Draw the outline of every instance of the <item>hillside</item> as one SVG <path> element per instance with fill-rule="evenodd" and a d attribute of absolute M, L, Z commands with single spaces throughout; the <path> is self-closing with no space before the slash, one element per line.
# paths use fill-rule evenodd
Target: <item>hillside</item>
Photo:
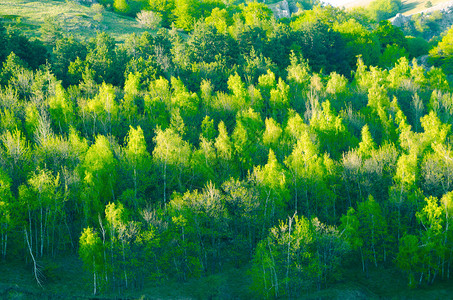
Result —
<path fill-rule="evenodd" d="M 453 28 L 445 32 L 447 21 L 442 12 L 399 18 L 399 28 L 387 20 L 402 4 L 395 0 L 382 10 L 378 1 L 367 10 L 347 10 L 318 5 L 312 0 L 299 1 L 305 9 L 291 15 L 291 3 L 273 1 L 278 19 L 266 3 L 213 0 L 98 0 L 102 3 L 90 7 L 68 2 L 4 1 L 0 8 L 9 22 L 0 24 L 0 298 L 27 299 L 138 299 L 447 299 L 452 292 L 453 247 Z M 142 33 L 133 19 L 122 16 L 136 12 L 148 8 L 141 21 L 157 31 Z"/>
<path fill-rule="evenodd" d="M 133 33 L 141 34 L 144 31 L 133 18 L 120 15 L 107 10 L 97 10 L 92 6 L 83 5 L 79 4 L 74 1 L 40 0 L 0 0 L 0 17 L 7 19 L 14 23 L 23 30 L 24 33 L 31 37 L 39 36 L 38 28 L 43 24 L 46 18 L 50 18 L 55 21 L 66 31 L 80 38 L 87 39 L 95 36 L 98 31 L 105 31 L 118 41 L 124 41 L 126 35 Z"/>
<path fill-rule="evenodd" d="M 453 2 L 449 0 L 420 0 L 422 1 L 416 0 L 402 0 L 403 7 L 399 12 L 406 16 L 423 12 L 428 11 L 439 10 L 445 7 L 445 5 L 449 5 Z M 366 7 L 374 0 L 329 0 L 325 3 L 329 3 L 335 6 L 349 8 L 362 7 Z M 432 6 L 431 8 L 427 8 L 427 2 L 431 2 Z"/>

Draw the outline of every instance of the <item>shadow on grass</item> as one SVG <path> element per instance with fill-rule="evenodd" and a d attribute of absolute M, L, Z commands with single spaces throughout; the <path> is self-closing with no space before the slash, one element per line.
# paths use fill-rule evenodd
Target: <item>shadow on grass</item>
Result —
<path fill-rule="evenodd" d="M 414 2 L 408 3 L 406 4 L 407 1 L 403 2 L 403 5 L 400 11 L 399 12 L 399 13 L 403 13 L 411 10 L 415 8 L 420 4 L 422 3 L 420 2 Z"/>

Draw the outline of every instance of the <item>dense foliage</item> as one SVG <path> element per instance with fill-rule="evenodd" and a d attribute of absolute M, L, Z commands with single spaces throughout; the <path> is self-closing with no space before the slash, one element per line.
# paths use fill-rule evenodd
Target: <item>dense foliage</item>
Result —
<path fill-rule="evenodd" d="M 32 261 L 37 283 L 44 283 L 37 260 L 77 252 L 91 277 L 94 294 L 110 290 L 139 289 L 148 284 L 162 284 L 169 279 L 182 281 L 218 273 L 228 268 L 248 266 L 253 294 L 259 297 L 295 297 L 305 291 L 322 288 L 343 277 L 345 261 L 361 266 L 364 273 L 375 267 L 394 268 L 407 275 L 410 286 L 430 284 L 439 278 L 449 278 L 453 260 L 453 232 L 451 224 L 453 204 L 452 91 L 446 76 L 451 73 L 451 31 L 429 52 L 433 66 L 419 65 L 413 53 L 414 44 L 386 20 L 376 24 L 363 13 L 318 6 L 304 11 L 289 20 L 276 21 L 266 5 L 254 2 L 237 6 L 197 1 L 203 21 L 194 22 L 174 17 L 195 6 L 185 1 L 153 2 L 161 13 L 163 23 L 176 21 L 176 26 L 191 32 L 185 37 L 176 30 L 161 29 L 155 34 L 132 35 L 120 46 L 104 32 L 84 43 L 63 32 L 49 36 L 49 29 L 42 28 L 42 41 L 30 41 L 13 28 L 0 27 L 1 60 L 0 85 L 0 206 L 1 258 Z M 129 2 L 114 0 L 114 9 L 127 11 Z"/>

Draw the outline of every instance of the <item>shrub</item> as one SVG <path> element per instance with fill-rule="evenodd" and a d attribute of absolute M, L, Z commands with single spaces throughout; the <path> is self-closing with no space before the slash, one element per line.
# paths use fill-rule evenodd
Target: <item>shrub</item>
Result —
<path fill-rule="evenodd" d="M 142 12 L 138 13 L 136 19 L 142 27 L 150 29 L 156 29 L 160 26 L 162 21 L 162 17 L 159 13 L 151 11 L 140 11 Z"/>

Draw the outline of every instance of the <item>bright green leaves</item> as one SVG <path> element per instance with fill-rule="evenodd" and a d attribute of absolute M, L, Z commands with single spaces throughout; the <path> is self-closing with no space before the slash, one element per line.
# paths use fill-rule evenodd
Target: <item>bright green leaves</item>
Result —
<path fill-rule="evenodd" d="M 262 158 L 262 153 L 260 152 L 259 141 L 263 128 L 263 122 L 259 113 L 255 112 L 251 107 L 249 110 L 238 112 L 236 119 L 236 124 L 232 136 L 236 157 L 238 157 L 243 171 L 249 170 L 258 161 Z"/>
<path fill-rule="evenodd" d="M 175 9 L 174 7 L 173 13 L 176 19 L 175 24 L 178 28 L 188 31 L 192 30 L 195 22 L 195 18 L 197 11 L 196 12 L 197 3 L 193 0 L 175 0 L 174 3 Z"/>
<path fill-rule="evenodd" d="M 109 227 L 110 227 L 111 231 L 111 237 L 112 241 L 115 237 L 114 236 L 114 231 L 119 230 L 121 226 L 124 226 L 125 222 L 125 210 L 122 204 L 108 203 L 105 207 L 105 218 Z"/>
<path fill-rule="evenodd" d="M 218 127 L 219 134 L 218 135 L 215 140 L 215 146 L 217 151 L 217 155 L 222 159 L 227 161 L 231 159 L 233 154 L 233 145 L 229 136 L 225 125 L 223 121 L 220 121 Z"/>
<path fill-rule="evenodd" d="M 419 240 L 416 236 L 408 234 L 402 237 L 399 242 L 399 249 L 397 258 L 396 258 L 398 266 L 404 271 L 409 272 L 408 279 L 409 280 L 408 285 L 411 287 L 415 287 L 416 281 L 415 283 L 414 273 L 419 270 L 419 266 L 422 259 L 421 254 L 419 248 Z"/>
<path fill-rule="evenodd" d="M 47 232 L 54 229 L 61 221 L 61 217 L 63 214 L 63 203 L 61 197 L 61 191 L 59 190 L 60 182 L 59 173 L 55 177 L 49 170 L 39 170 L 31 175 L 27 183 L 19 187 L 19 198 L 24 207 L 23 214 L 28 220 L 28 225 L 26 228 L 30 237 L 30 251 L 36 251 L 36 255 L 41 257 L 46 253 L 52 253 L 54 248 L 49 249 L 48 247 L 55 247 L 55 235 L 49 236 Z"/>
<path fill-rule="evenodd" d="M 133 204 L 137 209 L 138 207 L 137 199 L 144 197 L 144 191 L 146 187 L 147 177 L 147 172 L 150 168 L 150 156 L 147 150 L 147 147 L 143 131 L 140 126 L 135 129 L 131 126 L 128 134 L 125 139 L 126 145 L 124 149 L 126 167 L 130 173 L 133 181 L 134 191 Z"/>
<path fill-rule="evenodd" d="M 430 59 L 433 64 L 439 68 L 440 66 L 445 73 L 450 74 L 453 72 L 453 62 L 452 58 L 453 50 L 453 29 L 449 29 L 447 33 L 437 45 L 437 46 L 430 50 L 429 53 Z"/>
<path fill-rule="evenodd" d="M 403 5 L 401 1 L 399 0 L 374 0 L 369 4 L 368 13 L 370 17 L 378 22 L 389 18 L 393 16 L 401 9 Z"/>
<path fill-rule="evenodd" d="M 135 129 L 131 126 L 129 132 L 125 140 L 127 145 L 125 149 L 126 158 L 130 163 L 134 169 L 138 168 L 142 165 L 147 163 L 147 159 L 149 158 L 149 154 L 147 151 L 146 143 L 143 131 L 140 126 Z"/>
<path fill-rule="evenodd" d="M 115 99 L 116 97 L 113 86 L 108 84 L 103 83 L 97 95 L 92 99 L 87 100 L 86 104 L 82 106 L 83 115 L 86 120 L 83 120 L 86 131 L 90 125 L 90 133 L 94 136 L 99 133 L 111 134 L 113 126 L 116 124 L 119 108 Z"/>
<path fill-rule="evenodd" d="M 16 207 L 17 203 L 15 203 L 14 198 L 11 192 L 11 180 L 7 174 L 0 168 L 0 231 L 1 237 L 0 254 L 4 260 L 7 254 L 8 238 L 8 233 L 12 231 L 18 221 L 14 219 L 15 212 L 17 211 L 18 207 Z"/>
<path fill-rule="evenodd" d="M 433 197 L 425 198 L 426 203 L 422 210 L 416 214 L 417 219 L 421 224 L 426 231 L 427 237 L 429 239 L 433 237 L 438 236 L 442 231 L 442 225 L 443 221 L 440 217 L 444 214 L 442 206 L 440 206 L 437 199 Z"/>
<path fill-rule="evenodd" d="M 190 145 L 181 138 L 183 137 L 171 127 L 164 130 L 157 128 L 155 137 L 153 138 L 156 145 L 152 153 L 153 159 L 160 169 L 162 175 L 163 185 L 163 199 L 164 204 L 167 200 L 167 185 L 173 188 L 176 186 L 182 189 L 183 183 L 183 177 L 187 172 L 187 170 L 190 166 L 190 158 L 192 153 Z"/>
<path fill-rule="evenodd" d="M 231 75 L 228 79 L 228 88 L 232 94 L 232 103 L 229 105 L 232 105 L 232 109 L 237 110 L 235 111 L 239 110 L 248 104 L 248 96 L 247 91 L 245 87 L 245 85 L 242 81 L 240 76 L 236 73 L 235 75 Z"/>
<path fill-rule="evenodd" d="M 331 107 L 330 102 L 327 100 L 322 103 L 322 110 L 314 109 L 310 121 L 310 125 L 317 134 L 321 144 L 321 150 L 325 151 L 331 154 L 332 157 L 337 158 L 341 155 L 342 152 L 346 151 L 348 146 L 355 143 L 354 137 L 349 133 L 344 124 L 342 119 Z"/>
<path fill-rule="evenodd" d="M 388 241 L 387 222 L 382 212 L 380 205 L 376 202 L 372 196 L 369 196 L 367 201 L 359 202 L 357 212 L 351 207 L 348 209 L 347 214 L 342 216 L 340 230 L 344 238 L 355 251 L 360 250 L 363 272 L 368 271 L 370 261 L 377 267 L 379 263 L 387 260 L 388 250 Z"/>
<path fill-rule="evenodd" d="M 282 131 L 281 127 L 274 119 L 270 118 L 266 118 L 265 123 L 265 130 L 263 134 L 263 144 L 268 147 L 275 150 L 275 151 L 279 150 L 279 143 L 282 133 Z"/>
<path fill-rule="evenodd" d="M 211 12 L 210 16 L 206 17 L 205 22 L 206 24 L 214 26 L 217 30 L 218 32 L 222 33 L 226 33 L 227 31 L 228 25 L 231 25 L 231 19 L 226 9 L 221 9 L 217 7 L 211 11 Z"/>
<path fill-rule="evenodd" d="M 380 54 L 380 48 L 379 41 L 377 36 L 368 31 L 365 27 L 354 19 L 350 19 L 346 22 L 337 24 L 334 25 L 334 30 L 341 33 L 346 42 L 346 46 L 348 54 L 349 64 L 351 67 L 354 66 L 357 60 L 357 56 L 361 55 L 361 57 L 366 65 L 376 65 L 378 58 Z"/>
<path fill-rule="evenodd" d="M 280 216 L 284 213 L 289 194 L 286 185 L 286 177 L 285 172 L 281 164 L 278 162 L 272 149 L 269 150 L 268 163 L 263 167 L 255 167 L 253 173 L 257 183 L 262 193 L 261 197 L 265 202 L 265 209 L 263 218 L 264 220 L 271 219 L 275 219 L 276 216 Z"/>
<path fill-rule="evenodd" d="M 55 89 L 55 96 L 51 97 L 48 101 L 49 101 L 49 112 L 52 120 L 58 129 L 62 132 L 70 126 L 74 120 L 74 109 L 73 105 L 61 84 L 58 84 Z"/>
<path fill-rule="evenodd" d="M 451 218 L 451 192 L 444 195 L 440 201 L 434 197 L 429 197 L 425 198 L 425 203 L 419 212 L 416 213 L 416 217 L 421 226 L 420 231 L 418 236 L 410 235 L 405 235 L 400 241 L 399 251 L 397 259 L 400 267 L 408 273 L 410 286 L 415 287 L 415 280 L 418 280 L 419 284 L 424 282 L 431 284 L 437 275 L 445 277 L 445 264 L 450 264 L 452 259 L 452 242 L 453 234 L 450 226 Z"/>
<path fill-rule="evenodd" d="M 31 150 L 28 142 L 23 134 L 20 130 L 16 129 L 13 131 L 7 131 L 2 134 L 0 138 L 3 145 L 4 157 L 4 162 L 8 167 L 9 172 L 9 176 L 13 179 L 13 189 L 16 191 L 21 182 L 24 182 L 27 174 L 30 168 L 29 161 L 31 157 Z"/>
<path fill-rule="evenodd" d="M 347 210 L 347 214 L 342 216 L 340 220 L 341 221 L 341 225 L 339 229 L 343 237 L 351 246 L 352 250 L 356 250 L 363 246 L 363 241 L 360 235 L 359 229 L 360 223 L 355 210 L 351 207 Z"/>
<path fill-rule="evenodd" d="M 291 175 L 291 179 L 294 201 L 294 209 L 298 211 L 302 211 L 305 215 L 310 216 L 314 215 L 319 216 L 326 214 L 329 207 L 335 208 L 334 202 L 335 200 L 335 195 L 329 187 L 331 178 L 335 174 L 333 161 L 326 154 L 322 156 L 317 147 L 313 142 L 309 133 L 305 131 L 299 137 L 290 155 L 285 159 L 285 163 Z"/>
<path fill-rule="evenodd" d="M 98 289 L 97 285 L 100 280 L 100 269 L 102 265 L 102 254 L 101 249 L 102 246 L 101 241 L 96 232 L 94 232 L 92 228 L 88 227 L 84 229 L 84 230 L 79 240 L 79 255 L 83 262 L 85 267 L 89 272 L 93 274 L 93 292 L 94 296 L 97 293 Z"/>
<path fill-rule="evenodd" d="M 246 24 L 252 27 L 256 27 L 267 28 L 268 24 L 272 17 L 272 12 L 265 4 L 252 1 L 254 2 L 248 2 L 246 6 L 242 6 L 242 14 L 244 18 Z"/>
<path fill-rule="evenodd" d="M 424 129 L 423 138 L 425 145 L 434 148 L 438 144 L 445 144 L 447 136 L 451 135 L 451 124 L 443 124 L 433 111 L 426 115 L 420 119 L 422 128 Z"/>
<path fill-rule="evenodd" d="M 114 9 L 118 12 L 123 13 L 125 14 L 129 12 L 130 8 L 126 0 L 114 0 L 114 4 L 113 5 Z"/>
<path fill-rule="evenodd" d="M 365 261 L 364 268 L 366 268 L 366 261 L 373 262 L 377 266 L 379 262 L 386 261 L 387 240 L 388 236 L 387 227 L 387 222 L 382 212 L 380 205 L 376 202 L 372 196 L 369 196 L 367 201 L 364 201 L 358 204 L 357 216 L 360 224 L 359 233 L 363 242 L 362 257 Z"/>
<path fill-rule="evenodd" d="M 142 74 L 138 72 L 134 73 L 129 73 L 127 76 L 126 81 L 124 85 L 124 92 L 125 94 L 121 104 L 121 112 L 130 123 L 137 119 L 139 113 L 137 105 L 137 102 L 139 102 L 141 89 L 141 82 Z"/>
<path fill-rule="evenodd" d="M 117 161 L 111 149 L 111 145 L 106 136 L 98 135 L 95 142 L 87 151 L 84 160 L 80 168 L 85 190 L 84 207 L 86 220 L 97 221 L 97 215 L 102 211 L 103 205 L 115 197 L 115 184 L 117 179 L 116 172 Z"/>
<path fill-rule="evenodd" d="M 358 153 L 362 156 L 360 157 L 365 158 L 371 155 L 372 151 L 376 149 L 376 145 L 372 137 L 367 124 L 362 128 L 361 134 L 362 138 L 362 139 L 360 143 L 359 144 Z"/>
<path fill-rule="evenodd" d="M 292 298 L 310 289 L 316 284 L 323 284 L 335 276 L 342 257 L 348 250 L 346 244 L 341 239 L 336 228 L 327 226 L 315 219 L 310 221 L 304 217 L 295 215 L 286 222 L 282 222 L 270 229 L 268 236 L 258 243 L 253 260 L 252 272 L 253 288 L 262 298 L 285 297 Z M 329 243 L 331 254 L 326 247 Z"/>

